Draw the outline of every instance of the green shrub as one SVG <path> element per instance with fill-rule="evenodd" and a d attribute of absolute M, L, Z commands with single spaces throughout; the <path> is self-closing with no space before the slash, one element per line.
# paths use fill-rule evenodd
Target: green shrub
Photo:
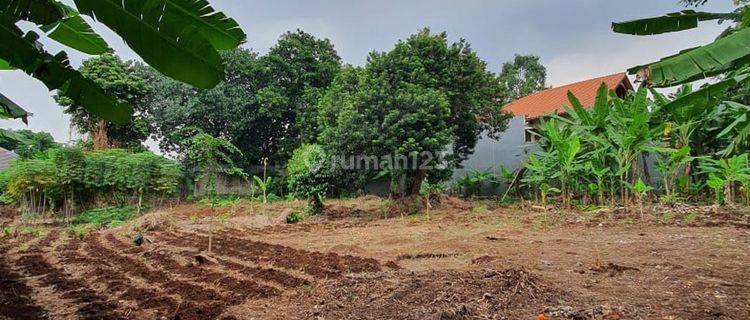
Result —
<path fill-rule="evenodd" d="M 69 228 L 72 233 L 73 233 L 74 237 L 80 240 L 84 240 L 90 233 L 99 228 L 98 227 L 98 226 L 91 224 L 79 224 L 77 225 L 70 225 Z"/>
<path fill-rule="evenodd" d="M 119 225 L 123 222 L 133 217 L 136 209 L 130 205 L 126 207 L 114 207 L 99 209 L 94 209 L 86 211 L 74 219 L 73 223 L 74 225 L 87 224 L 102 227 L 102 226 L 111 228 Z"/>
<path fill-rule="evenodd" d="M 48 209 L 58 204 L 78 203 L 85 207 L 94 203 L 120 206 L 131 203 L 140 203 L 144 197 L 155 197 L 174 196 L 180 189 L 184 175 L 182 166 L 178 163 L 149 152 L 134 153 L 119 149 L 111 149 L 102 151 L 86 152 L 79 148 L 71 147 L 52 150 L 50 158 L 14 161 L 8 169 L 0 174 L 0 187 L 3 191 L 1 199 L 4 202 L 11 201 L 24 204 L 36 213 L 33 207 L 42 202 Z M 65 212 L 69 213 L 67 206 Z"/>
<path fill-rule="evenodd" d="M 334 175 L 330 156 L 325 151 L 320 145 L 305 144 L 295 150 L 292 157 L 287 164 L 287 176 L 289 189 L 297 198 L 310 200 L 313 215 L 322 212 L 322 203 L 321 198 L 329 193 L 333 185 Z"/>
<path fill-rule="evenodd" d="M 286 220 L 286 223 L 293 224 L 291 223 L 296 223 L 303 220 L 303 216 L 300 212 L 294 211 L 293 211 L 287 216 Z"/>

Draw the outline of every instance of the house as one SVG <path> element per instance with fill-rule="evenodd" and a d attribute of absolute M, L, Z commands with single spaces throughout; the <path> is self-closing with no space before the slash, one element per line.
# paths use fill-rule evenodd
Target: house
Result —
<path fill-rule="evenodd" d="M 555 113 L 560 114 L 565 114 L 564 106 L 570 105 L 567 95 L 568 91 L 574 94 L 585 108 L 591 107 L 594 103 L 598 88 L 604 83 L 620 97 L 624 97 L 634 87 L 625 73 L 619 73 L 582 81 L 554 88 L 543 90 L 517 100 L 503 107 L 503 110 L 510 112 L 513 116 L 509 122 L 507 128 L 498 141 L 483 135 L 478 142 L 474 154 L 461 164 L 465 168 L 454 170 L 453 179 L 458 179 L 471 169 L 483 171 L 488 169 L 498 172 L 500 164 L 512 171 L 520 167 L 526 159 L 528 154 L 533 151 L 533 136 L 529 132 L 541 117 Z"/>
<path fill-rule="evenodd" d="M 7 150 L 1 147 L 0 148 L 0 171 L 7 169 L 10 166 L 11 162 L 19 157 L 17 154 L 12 151 Z"/>

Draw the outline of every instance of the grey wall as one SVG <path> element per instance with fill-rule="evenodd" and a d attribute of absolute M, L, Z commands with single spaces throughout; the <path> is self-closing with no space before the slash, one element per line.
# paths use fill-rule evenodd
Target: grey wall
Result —
<path fill-rule="evenodd" d="M 498 140 L 489 138 L 487 134 L 483 134 L 478 142 L 474 153 L 466 160 L 462 164 L 463 168 L 454 170 L 452 180 L 456 180 L 472 169 L 483 171 L 489 169 L 498 174 L 500 173 L 500 165 L 505 166 L 509 171 L 514 171 L 520 167 L 527 158 L 528 154 L 533 151 L 533 147 L 527 145 L 525 141 L 525 118 L 522 116 L 515 116 L 509 121 L 507 130 L 502 133 Z M 485 186 L 481 192 L 484 195 L 490 195 L 497 194 L 506 187 L 504 183 L 494 188 L 490 186 Z"/>
<path fill-rule="evenodd" d="M 484 133 L 478 142 L 474 153 L 467 160 L 462 163 L 463 169 L 456 169 L 453 174 L 453 180 L 462 176 L 471 168 L 478 170 L 485 170 L 489 168 L 499 174 L 499 166 L 502 165 L 512 171 L 520 167 L 527 156 L 527 152 L 531 150 L 525 143 L 525 121 L 523 116 L 515 116 L 509 121 L 507 130 L 502 133 L 499 140 L 491 139 Z"/>

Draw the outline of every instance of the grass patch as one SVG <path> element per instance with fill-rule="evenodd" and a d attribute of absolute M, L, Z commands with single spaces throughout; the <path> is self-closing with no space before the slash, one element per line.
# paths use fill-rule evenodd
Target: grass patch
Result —
<path fill-rule="evenodd" d="M 124 207 L 113 207 L 98 209 L 94 209 L 86 211 L 74 219 L 73 224 L 75 225 L 86 224 L 90 224 L 98 226 L 112 228 L 120 225 L 124 222 L 132 218 L 135 214 L 135 207 L 129 206 Z"/>
<path fill-rule="evenodd" d="M 696 221 L 698 221 L 696 220 L 702 216 L 698 213 L 693 212 L 688 214 L 682 219 L 683 223 L 687 224 L 691 224 Z"/>
<path fill-rule="evenodd" d="M 136 208 L 132 206 L 127 206 L 125 207 L 113 207 L 88 210 L 84 212 L 74 219 L 69 228 L 76 238 L 83 239 L 91 232 L 102 228 L 115 228 L 124 224 L 127 220 L 131 219 L 135 216 Z"/>

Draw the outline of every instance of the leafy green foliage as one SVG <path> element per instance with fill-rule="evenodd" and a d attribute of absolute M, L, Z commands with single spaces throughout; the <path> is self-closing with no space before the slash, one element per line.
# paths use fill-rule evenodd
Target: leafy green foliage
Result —
<path fill-rule="evenodd" d="M 745 10 L 748 2 L 742 1 L 734 4 L 741 6 L 735 12 L 727 13 L 714 13 L 696 12 L 690 10 L 665 16 L 613 24 L 613 29 L 617 32 L 642 35 L 654 34 L 684 30 L 697 27 L 698 21 L 713 20 L 732 20 L 737 23 L 735 27 L 731 27 L 712 43 L 704 46 L 685 50 L 675 55 L 664 58 L 660 61 L 641 66 L 634 67 L 629 70 L 631 74 L 638 73 L 639 78 L 654 87 L 667 87 L 690 82 L 738 70 L 748 63 L 750 56 L 750 49 L 745 45 L 750 38 L 750 31 L 744 23 L 749 11 Z M 696 1 L 689 0 L 690 4 L 696 4 Z"/>
<path fill-rule="evenodd" d="M 54 149 L 50 158 L 15 161 L 7 171 L 6 194 L 34 211 L 40 206 L 49 203 L 48 208 L 62 204 L 69 211 L 68 199 L 85 206 L 93 203 L 121 205 L 125 203 L 134 202 L 133 196 L 159 197 L 174 196 L 180 189 L 183 173 L 179 164 L 149 152 L 133 153 L 117 149 L 84 153 L 81 149 L 71 148 Z"/>
<path fill-rule="evenodd" d="M 320 143 L 328 150 L 345 156 L 364 154 L 378 156 L 411 156 L 409 170 L 395 170 L 390 176 L 395 181 L 404 176 L 407 180 L 406 186 L 400 193 L 408 195 L 417 193 L 426 175 L 440 176 L 440 171 L 415 169 L 426 160 L 422 155 L 428 152 L 434 155 L 446 150 L 452 141 L 453 151 L 445 162 L 446 167 L 451 168 L 472 152 L 480 133 L 485 129 L 495 133 L 505 128 L 507 116 L 501 112 L 500 87 L 494 75 L 486 70 L 486 63 L 477 57 L 464 40 L 449 44 L 445 33 L 434 34 L 425 29 L 403 41 L 398 42 L 392 51 L 382 53 L 372 52 L 364 68 L 345 67 L 320 101 L 319 112 Z M 436 160 L 430 165 L 438 165 Z"/>
<path fill-rule="evenodd" d="M 228 31 L 224 28 L 235 29 L 236 23 L 230 25 L 217 25 L 211 16 L 213 10 L 206 1 L 177 1 L 125 2 L 113 0 L 75 0 L 76 5 L 82 14 L 88 15 L 107 26 L 120 36 L 145 61 L 156 69 L 168 76 L 200 88 L 210 88 L 222 81 L 224 68 L 216 48 L 203 36 L 216 34 L 216 30 Z M 238 43 L 244 40 L 244 33 L 239 35 Z M 154 44 L 159 44 L 157 51 Z M 210 17 L 203 20 L 203 16 Z"/>
<path fill-rule="evenodd" d="M 258 98 L 260 106 L 260 112 L 275 120 L 265 125 L 271 125 L 284 139 L 279 139 L 280 147 L 287 150 L 287 154 L 299 146 L 299 142 L 312 143 L 316 141 L 318 132 L 317 124 L 317 104 L 318 100 L 329 86 L 341 68 L 341 60 L 329 39 L 318 39 L 310 34 L 298 29 L 294 32 L 288 32 L 282 35 L 275 46 L 270 49 L 269 53 L 260 59 L 263 67 L 263 78 L 264 86 L 258 92 Z"/>
<path fill-rule="evenodd" d="M 732 19 L 738 16 L 736 13 L 719 13 L 697 12 L 693 10 L 685 10 L 685 11 L 668 14 L 662 17 L 650 18 L 611 24 L 614 32 L 635 35 L 652 35 L 671 32 L 681 31 L 698 27 L 698 22 L 703 21 L 722 19 Z"/>
<path fill-rule="evenodd" d="M 748 154 L 744 153 L 730 158 L 720 159 L 712 159 L 708 158 L 704 160 L 700 167 L 703 172 L 709 175 L 708 185 L 717 191 L 717 199 L 719 196 L 718 188 L 722 188 L 724 199 L 721 203 L 734 203 L 734 188 L 736 182 L 740 182 L 746 185 L 750 183 L 750 164 L 748 161 Z"/>
<path fill-rule="evenodd" d="M 10 66 L 22 70 L 40 80 L 51 90 L 57 90 L 78 104 L 84 106 L 92 113 L 119 123 L 128 121 L 132 110 L 128 104 L 119 101 L 114 97 L 106 93 L 99 87 L 88 80 L 70 66 L 66 54 L 62 52 L 53 56 L 42 50 L 37 44 L 38 35 L 32 31 L 24 35 L 20 29 L 15 26 L 15 22 L 0 11 L 0 59 L 7 61 Z"/>
<path fill-rule="evenodd" d="M 538 191 L 542 199 L 546 198 L 547 192 L 541 189 L 559 188 L 565 205 L 570 206 L 573 199 L 585 196 L 603 203 L 607 193 L 613 197 L 619 192 L 622 202 L 627 201 L 626 185 L 635 184 L 642 172 L 638 160 L 653 145 L 654 139 L 661 131 L 661 126 L 650 124 L 653 103 L 647 99 L 647 91 L 642 89 L 623 98 L 608 95 L 608 88 L 603 83 L 598 92 L 594 105 L 586 109 L 574 95 L 568 95 L 572 107 L 565 107 L 568 117 L 552 116 L 549 120 L 542 119 L 535 131 L 539 138 L 538 143 L 540 150 L 531 155 L 524 167 L 528 170 L 521 181 Z"/>
<path fill-rule="evenodd" d="M 135 208 L 131 206 L 124 207 L 112 207 L 88 210 L 82 213 L 74 219 L 72 223 L 75 225 L 84 224 L 90 224 L 102 227 L 115 227 L 128 220 L 134 216 L 135 212 Z"/>
<path fill-rule="evenodd" d="M 538 56 L 528 55 L 530 56 L 519 55 L 515 55 L 512 62 L 504 62 L 501 72 L 498 77 L 502 88 L 504 103 L 509 103 L 538 91 L 546 88 L 546 69 L 540 62 Z"/>
<path fill-rule="evenodd" d="M 100 86 L 104 91 L 133 106 L 135 112 L 130 123 L 124 124 L 118 124 L 102 120 L 99 116 L 92 114 L 63 93 L 56 95 L 56 101 L 65 108 L 64 112 L 70 115 L 73 126 L 82 134 L 88 134 L 94 141 L 95 149 L 112 148 L 137 148 L 147 139 L 151 132 L 151 125 L 147 116 L 148 112 L 147 105 L 141 102 L 148 89 L 147 81 L 137 74 L 132 62 L 123 62 L 119 57 L 112 54 L 105 54 L 85 60 L 79 71 L 83 76 Z"/>
<path fill-rule="evenodd" d="M 53 23 L 63 18 L 63 13 L 60 6 L 58 6 L 57 1 L 51 0 L 3 0 L 0 4 L 0 12 L 11 15 L 18 19 L 27 20 L 39 24 L 48 24 Z"/>
<path fill-rule="evenodd" d="M 142 75 L 152 86 L 145 100 L 153 116 L 157 134 L 161 137 L 160 148 L 166 152 L 179 151 L 179 142 L 170 138 L 170 133 L 185 126 L 197 127 L 212 135 L 225 137 L 243 152 L 245 159 L 234 159 L 246 172 L 266 158 L 272 163 L 283 163 L 291 157 L 291 153 L 303 142 L 314 142 L 317 138 L 317 101 L 340 69 L 340 59 L 329 40 L 317 38 L 300 30 L 284 34 L 265 57 L 244 49 L 237 49 L 221 53 L 227 67 L 224 81 L 211 90 L 196 90 L 166 78 L 147 68 L 142 68 Z"/>
<path fill-rule="evenodd" d="M 105 24 L 122 37 L 126 43 L 146 61 L 165 74 L 199 87 L 211 88 L 223 78 L 223 65 L 217 50 L 236 48 L 246 38 L 235 21 L 216 11 L 204 0 L 189 1 L 177 0 L 151 1 L 75 0 L 76 7 L 83 13 Z M 19 20 L 26 20 L 37 24 L 51 38 L 65 45 L 89 54 L 100 54 L 111 51 L 107 45 L 80 16 L 76 9 L 54 0 L 8 0 L 0 2 L 0 70 L 19 69 L 41 81 L 51 90 L 57 90 L 91 113 L 109 121 L 117 123 L 127 122 L 132 111 L 128 105 L 103 92 L 98 86 L 88 81 L 69 65 L 65 52 L 52 55 L 43 50 L 37 41 L 38 35 L 32 31 L 24 35 L 16 25 Z"/>
<path fill-rule="evenodd" d="M 14 130 L 0 129 L 0 147 L 13 151 L 23 159 L 39 158 L 44 157 L 44 155 L 48 150 L 56 148 L 60 146 L 55 142 L 53 137 L 48 132 L 35 132 L 28 130 Z"/>
<path fill-rule="evenodd" d="M 294 151 L 292 158 L 288 161 L 286 169 L 288 175 L 287 179 L 289 190 L 299 198 L 308 199 L 313 196 L 328 195 L 335 183 L 335 177 L 332 166 L 330 155 L 319 145 L 311 145 L 305 144 Z"/>
<path fill-rule="evenodd" d="M 304 217 L 303 214 L 297 211 L 292 211 L 286 218 L 286 223 L 291 224 L 296 223 L 302 221 Z"/>
<path fill-rule="evenodd" d="M 205 180 L 209 196 L 213 197 L 216 193 L 216 183 L 218 174 L 223 174 L 231 176 L 239 176 L 246 179 L 248 175 L 235 165 L 232 155 L 241 155 L 241 151 L 224 138 L 219 137 L 215 137 L 196 128 L 188 127 L 177 132 L 174 134 L 182 137 L 182 142 L 183 148 L 186 152 L 183 156 L 183 160 L 187 167 L 192 170 L 196 170 L 195 181 Z"/>
<path fill-rule="evenodd" d="M 104 40 L 97 34 L 93 30 L 74 8 L 70 7 L 59 2 L 56 3 L 64 13 L 64 17 L 58 21 L 40 26 L 40 29 L 47 33 L 48 37 L 60 43 L 84 53 L 95 55 L 103 54 L 112 51 Z"/>

